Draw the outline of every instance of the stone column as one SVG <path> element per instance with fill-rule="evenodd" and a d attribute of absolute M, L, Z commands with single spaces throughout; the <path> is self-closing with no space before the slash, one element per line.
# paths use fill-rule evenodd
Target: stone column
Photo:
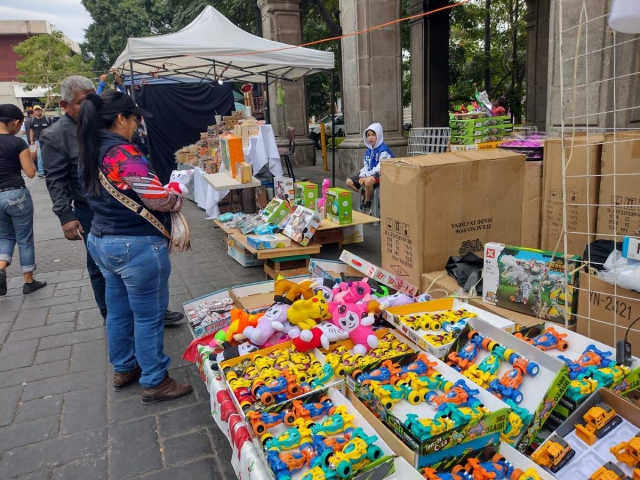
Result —
<path fill-rule="evenodd" d="M 549 56 L 549 20 L 551 0 L 527 0 L 527 12 L 524 18 L 527 24 L 527 85 L 526 108 L 526 124 L 536 126 L 541 130 L 546 130 L 548 64 Z"/>
<path fill-rule="evenodd" d="M 315 161 L 315 149 L 314 144 L 308 137 L 308 126 L 305 83 L 303 78 L 296 82 L 282 81 L 285 92 L 285 106 L 276 106 L 277 91 L 275 81 L 269 86 L 270 113 L 271 121 L 279 146 L 289 146 L 286 137 L 286 129 L 289 125 L 295 129 L 296 137 L 296 152 L 292 160 L 295 166 L 311 166 Z M 263 36 L 267 39 L 293 45 L 298 45 L 302 43 L 302 37 L 301 0 L 257 0 L 262 16 Z"/>
<path fill-rule="evenodd" d="M 410 24 L 411 33 L 412 127 L 448 127 L 449 123 L 448 106 L 448 77 L 447 73 L 449 68 L 449 11 L 443 11 L 435 14 L 412 20 Z M 448 5 L 450 0 L 410 0 L 409 15 L 415 15 L 430 11 Z"/>
<path fill-rule="evenodd" d="M 338 173 L 341 178 L 352 176 L 361 169 L 364 146 L 362 134 L 366 127 L 375 122 L 381 123 L 384 130 L 384 141 L 398 157 L 406 155 L 407 140 L 403 136 L 401 88 L 401 24 L 396 24 L 367 33 L 342 39 L 343 79 L 343 109 L 345 120 L 346 138 L 339 148 L 340 158 Z M 344 34 L 366 29 L 399 18 L 401 11 L 401 0 L 340 0 L 341 24 Z"/>

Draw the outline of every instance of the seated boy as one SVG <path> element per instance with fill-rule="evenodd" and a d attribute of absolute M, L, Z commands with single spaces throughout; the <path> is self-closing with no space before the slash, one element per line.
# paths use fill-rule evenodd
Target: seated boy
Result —
<path fill-rule="evenodd" d="M 379 186 L 380 172 L 380 160 L 387 158 L 393 158 L 394 155 L 387 145 L 383 143 L 383 130 L 380 123 L 374 123 L 367 128 L 363 134 L 364 143 L 367 148 L 364 155 L 364 166 L 358 174 L 346 180 L 347 186 L 356 192 L 359 192 L 360 187 L 364 186 L 364 198 L 361 198 L 360 209 L 364 214 L 370 214 L 371 210 L 371 200 L 374 189 Z"/>

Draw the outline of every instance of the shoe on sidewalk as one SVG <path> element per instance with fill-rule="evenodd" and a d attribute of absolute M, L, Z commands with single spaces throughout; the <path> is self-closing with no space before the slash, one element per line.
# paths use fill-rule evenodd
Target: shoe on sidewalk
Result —
<path fill-rule="evenodd" d="M 190 384 L 182 384 L 178 383 L 167 374 L 161 383 L 155 387 L 151 388 L 143 388 L 141 391 L 141 400 L 143 404 L 150 404 L 162 401 L 167 401 L 177 399 L 187 395 L 191 393 L 193 389 Z"/>
<path fill-rule="evenodd" d="M 127 386 L 137 381 L 140 377 L 142 372 L 139 366 L 128 372 L 124 373 L 114 372 L 112 384 L 114 391 L 118 392 Z"/>
<path fill-rule="evenodd" d="M 5 296 L 7 293 L 7 282 L 6 271 L 4 270 L 0 270 L 0 296 Z"/>
<path fill-rule="evenodd" d="M 182 325 L 183 323 L 184 314 L 179 312 L 173 312 L 166 310 L 164 318 L 164 326 L 175 326 Z"/>
<path fill-rule="evenodd" d="M 23 288 L 23 294 L 29 294 L 34 292 L 46 286 L 48 282 L 44 281 L 33 280 L 31 283 L 24 283 Z"/>

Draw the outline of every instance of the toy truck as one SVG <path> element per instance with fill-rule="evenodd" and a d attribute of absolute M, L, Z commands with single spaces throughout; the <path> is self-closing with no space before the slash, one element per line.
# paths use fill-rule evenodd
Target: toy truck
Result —
<path fill-rule="evenodd" d="M 602 466 L 592 474 L 589 478 L 589 480 L 625 480 L 628 478 L 624 472 L 617 466 L 611 462 L 607 462 L 606 464 Z"/>
<path fill-rule="evenodd" d="M 576 435 L 588 445 L 593 445 L 598 439 L 602 438 L 622 422 L 621 417 L 616 414 L 615 410 L 605 403 L 598 403 L 587 411 L 583 417 L 585 424 L 576 424 Z"/>
<path fill-rule="evenodd" d="M 611 453 L 615 456 L 617 460 L 633 468 L 640 467 L 640 433 L 638 433 L 627 442 L 622 442 L 615 446 L 610 448 Z"/>
<path fill-rule="evenodd" d="M 556 473 L 574 457 L 575 452 L 564 439 L 556 435 L 554 435 L 537 450 L 533 453 L 531 457 L 534 462 L 549 469 L 552 473 Z"/>

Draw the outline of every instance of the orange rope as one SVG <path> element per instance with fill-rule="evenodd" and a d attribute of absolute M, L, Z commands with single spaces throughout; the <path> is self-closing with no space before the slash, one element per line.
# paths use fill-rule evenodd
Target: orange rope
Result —
<path fill-rule="evenodd" d="M 217 54 L 216 57 L 233 56 L 244 56 L 275 52 L 283 51 L 302 47 L 306 47 L 332 41 L 340 40 L 349 37 L 363 34 L 405 21 L 419 18 L 434 14 L 443 11 L 452 9 L 464 5 L 472 0 L 460 0 L 459 2 L 442 7 L 426 12 L 390 21 L 367 29 L 353 32 L 343 35 L 305 43 L 298 45 L 294 45 L 273 49 L 249 52 L 241 53 Z"/>

